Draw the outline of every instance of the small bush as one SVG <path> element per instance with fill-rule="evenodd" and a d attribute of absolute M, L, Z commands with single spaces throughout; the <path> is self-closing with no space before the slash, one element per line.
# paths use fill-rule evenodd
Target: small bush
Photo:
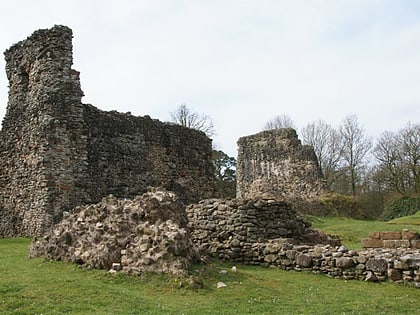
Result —
<path fill-rule="evenodd" d="M 420 196 L 405 196 L 395 199 L 391 200 L 386 203 L 383 214 L 382 213 L 381 219 L 388 221 L 392 219 L 415 214 L 416 212 L 420 210 Z"/>
<path fill-rule="evenodd" d="M 359 219 L 365 218 L 364 212 L 361 207 L 358 199 L 354 197 L 337 193 L 332 193 L 325 195 L 320 198 L 320 204 L 323 211 L 324 215 L 333 216 L 342 216 L 354 218 Z"/>

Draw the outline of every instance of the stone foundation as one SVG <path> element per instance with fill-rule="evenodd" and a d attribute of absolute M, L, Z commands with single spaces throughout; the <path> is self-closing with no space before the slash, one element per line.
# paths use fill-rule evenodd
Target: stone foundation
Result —
<path fill-rule="evenodd" d="M 415 232 L 411 232 L 407 230 L 404 230 L 400 232 L 369 232 L 368 238 L 362 239 L 362 247 L 367 248 L 405 248 L 420 249 L 420 237 L 419 233 Z"/>

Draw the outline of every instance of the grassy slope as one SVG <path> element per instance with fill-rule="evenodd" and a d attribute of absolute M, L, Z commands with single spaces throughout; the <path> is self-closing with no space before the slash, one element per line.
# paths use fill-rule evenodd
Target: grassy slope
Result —
<path fill-rule="evenodd" d="M 392 220 L 387 223 L 391 224 L 405 224 L 418 225 L 420 226 L 420 212 L 419 210 L 416 214 L 409 216 L 397 218 Z M 418 228 L 420 229 L 420 227 Z"/>
<path fill-rule="evenodd" d="M 218 271 L 223 268 L 230 268 L 229 264 L 217 263 L 206 266 L 195 266 L 204 279 L 205 289 L 195 290 L 186 285 L 186 280 L 159 275 L 147 275 L 141 278 L 128 276 L 122 274 L 110 275 L 103 271 L 81 269 L 75 265 L 58 262 L 47 262 L 41 259 L 26 259 L 29 239 L 0 239 L 0 314 L 237 314 L 414 314 L 420 312 L 419 298 L 420 294 L 419 290 L 386 283 L 382 284 L 365 283 L 358 281 L 345 281 L 330 279 L 326 277 L 294 272 L 287 272 L 276 269 L 247 266 L 238 266 L 239 272 L 221 276 Z M 229 287 L 217 290 L 214 285 L 219 281 L 225 282 Z"/>
<path fill-rule="evenodd" d="M 411 231 L 415 231 L 420 232 L 420 225 L 416 224 L 419 217 L 411 216 L 414 218 L 406 217 L 398 219 L 401 221 L 394 220 L 389 222 L 381 221 L 368 221 L 358 220 L 342 217 L 307 217 L 306 219 L 311 222 L 314 228 L 319 229 L 331 234 L 339 235 L 344 245 L 352 249 L 361 249 L 361 239 L 366 238 L 371 231 L 400 231 L 403 229 L 408 229 Z"/>

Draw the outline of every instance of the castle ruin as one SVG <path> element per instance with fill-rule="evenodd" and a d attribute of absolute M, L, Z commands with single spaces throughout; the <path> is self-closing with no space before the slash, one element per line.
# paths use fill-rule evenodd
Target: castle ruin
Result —
<path fill-rule="evenodd" d="M 266 131 L 239 139 L 237 199 L 225 200 L 209 199 L 215 192 L 210 140 L 203 133 L 176 125 L 162 123 L 147 116 L 140 117 L 114 112 L 104 112 L 91 105 L 83 104 L 78 72 L 72 69 L 72 30 L 63 26 L 56 26 L 51 29 L 37 31 L 27 39 L 16 44 L 6 51 L 6 70 L 10 88 L 7 111 L 0 134 L 0 237 L 44 235 L 32 243 L 30 256 L 69 261 L 95 268 L 103 268 L 135 274 L 152 271 L 182 274 L 203 254 L 229 261 L 299 271 L 304 270 L 346 280 L 384 281 L 389 279 L 398 283 L 411 283 L 420 288 L 418 241 L 418 233 L 373 233 L 367 244 L 412 244 L 412 249 L 371 249 L 359 252 L 339 246 L 339 240 L 312 229 L 309 223 L 299 217 L 295 206 L 289 202 L 295 198 L 312 199 L 326 191 L 313 147 L 302 146 L 293 128 Z M 145 194 L 149 187 L 160 187 L 177 193 L 156 190 Z M 176 196 L 189 205 L 186 209 Z"/>
<path fill-rule="evenodd" d="M 327 191 L 326 185 L 319 165 L 317 157 L 312 146 L 306 145 L 302 145 L 295 130 L 291 128 L 284 128 L 260 132 L 254 135 L 243 137 L 238 140 L 237 183 L 237 198 L 249 199 L 256 198 L 268 198 L 284 200 L 293 200 L 297 198 L 304 199 L 310 199 L 318 197 Z"/>
<path fill-rule="evenodd" d="M 5 52 L 7 78 L 9 82 L 9 97 L 7 109 L 0 134 L 0 237 L 41 235 L 48 227 L 60 220 L 63 213 L 79 205 L 98 202 L 103 197 L 110 194 L 120 197 L 132 197 L 144 193 L 150 187 L 161 187 L 176 192 L 184 202 L 192 202 L 212 196 L 215 190 L 213 167 L 211 159 L 212 148 L 211 141 L 204 133 L 177 125 L 160 122 L 149 117 L 136 117 L 129 114 L 102 111 L 91 105 L 81 103 L 83 93 L 80 86 L 79 73 L 72 68 L 72 30 L 64 26 L 55 26 L 51 29 L 35 31 L 29 38 L 14 45 Z"/>

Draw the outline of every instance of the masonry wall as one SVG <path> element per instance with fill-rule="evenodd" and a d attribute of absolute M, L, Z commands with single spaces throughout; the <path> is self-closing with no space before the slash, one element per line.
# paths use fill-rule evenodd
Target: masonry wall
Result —
<path fill-rule="evenodd" d="M 266 267 L 277 267 L 285 270 L 304 271 L 320 274 L 324 274 L 337 279 L 372 281 L 376 282 L 389 281 L 408 285 L 420 288 L 420 251 L 419 247 L 371 248 L 366 248 L 360 251 L 350 250 L 340 245 L 340 241 L 332 236 L 324 234 L 311 228 L 310 224 L 301 219 L 291 205 L 287 202 L 271 199 L 240 200 L 236 199 L 228 200 L 210 199 L 201 201 L 197 204 L 191 204 L 186 209 L 192 238 L 202 254 L 228 261 Z M 381 233 L 388 238 L 398 235 L 412 241 L 418 240 L 418 233 L 405 231 Z M 374 237 L 381 232 L 377 232 L 370 235 Z"/>
<path fill-rule="evenodd" d="M 237 198 L 273 198 L 277 199 L 312 198 L 318 196 L 326 191 L 326 186 L 314 151 L 311 146 L 302 145 L 294 129 L 288 128 L 264 131 L 254 135 L 243 137 L 238 140 L 237 183 Z"/>
<path fill-rule="evenodd" d="M 420 234 L 416 232 L 405 229 L 401 231 L 388 232 L 390 231 L 382 232 L 374 231 L 376 232 L 370 232 L 367 238 L 362 239 L 362 247 L 367 248 L 407 248 L 420 249 Z"/>
<path fill-rule="evenodd" d="M 251 200 L 235 199 L 228 200 L 208 199 L 196 204 L 189 205 L 186 209 L 193 242 L 197 244 L 202 252 L 218 258 L 245 263 L 252 263 L 260 260 L 256 254 L 260 245 L 273 240 L 303 244 L 339 244 L 340 241 L 313 229 L 310 224 L 298 216 L 290 203 L 272 199 L 255 199 Z"/>
<path fill-rule="evenodd" d="M 118 197 L 131 197 L 145 192 L 149 187 L 160 186 L 174 191 L 187 203 L 211 196 L 215 190 L 211 159 L 211 141 L 203 133 L 179 126 L 163 123 L 148 117 L 140 117 L 114 112 L 105 112 L 81 102 L 83 93 L 80 87 L 79 73 L 72 69 L 72 30 L 64 26 L 56 26 L 51 29 L 35 31 L 29 38 L 14 45 L 5 52 L 6 71 L 9 82 L 9 100 L 0 135 L 0 236 L 38 235 L 60 220 L 63 212 L 78 205 L 97 202 L 103 197 L 111 193 Z"/>

